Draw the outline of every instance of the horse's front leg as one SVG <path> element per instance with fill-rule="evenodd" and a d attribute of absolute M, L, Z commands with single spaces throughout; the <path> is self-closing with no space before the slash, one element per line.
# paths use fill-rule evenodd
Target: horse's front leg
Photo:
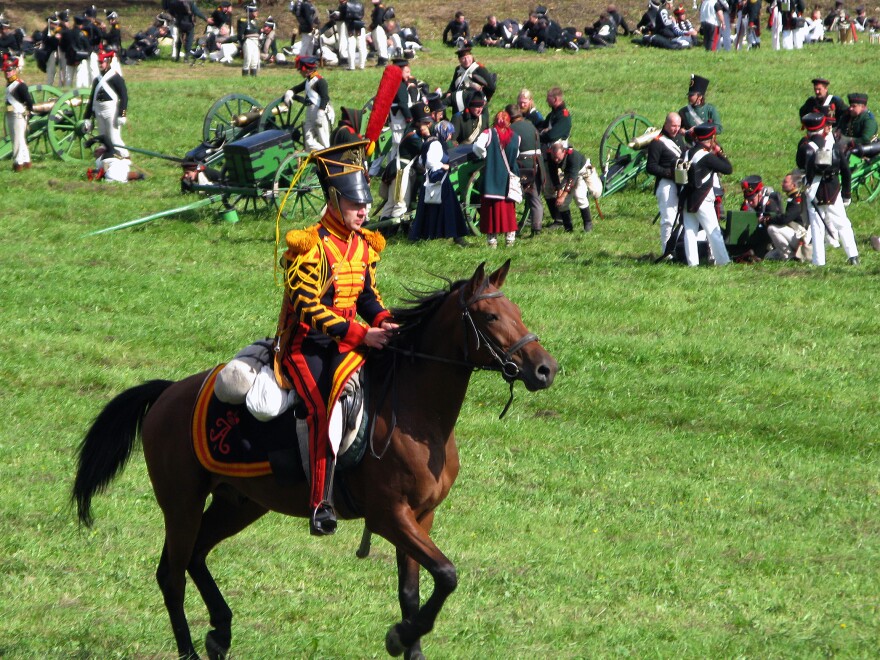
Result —
<path fill-rule="evenodd" d="M 423 658 L 419 639 L 432 630 L 437 617 L 447 598 L 457 587 L 457 577 L 455 567 L 435 545 L 428 534 L 433 521 L 433 513 L 426 515 L 421 525 L 409 507 L 401 507 L 394 519 L 376 527 L 376 531 L 392 543 L 397 548 L 399 597 L 403 620 L 391 628 L 386 636 L 386 650 L 394 657 L 407 651 L 407 658 Z M 418 566 L 424 567 L 434 579 L 434 589 L 424 605 L 419 605 Z"/>

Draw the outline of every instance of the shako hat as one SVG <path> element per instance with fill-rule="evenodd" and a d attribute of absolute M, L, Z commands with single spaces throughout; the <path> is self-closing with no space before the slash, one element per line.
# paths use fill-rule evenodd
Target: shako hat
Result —
<path fill-rule="evenodd" d="M 109 60 L 112 60 L 116 53 L 112 50 L 105 50 L 101 46 L 97 54 L 97 58 L 99 63 Z"/>
<path fill-rule="evenodd" d="M 689 86 L 687 94 L 689 96 L 695 94 L 705 95 L 708 89 L 709 84 L 709 80 L 703 77 L 693 74 L 692 73 L 690 80 Z"/>
<path fill-rule="evenodd" d="M 468 107 L 484 107 L 486 104 L 486 99 L 485 95 L 481 92 L 477 90 L 471 97 L 468 102 Z"/>
<path fill-rule="evenodd" d="M 275 28 L 276 28 L 276 22 L 273 16 L 269 15 L 264 22 L 264 25 L 268 27 Z"/>
<path fill-rule="evenodd" d="M 105 17 L 109 20 L 114 20 L 118 18 L 118 14 L 117 12 L 113 10 L 105 9 Z"/>
<path fill-rule="evenodd" d="M 256 2 L 251 2 L 245 6 L 246 11 L 249 13 L 253 13 L 257 12 L 258 8 Z"/>
<path fill-rule="evenodd" d="M 811 82 L 813 85 L 820 84 L 826 86 L 826 87 L 830 85 L 830 81 L 828 79 L 822 78 L 817 78 L 819 77 L 812 79 Z"/>
<path fill-rule="evenodd" d="M 716 135 L 717 131 L 717 127 L 714 123 L 706 122 L 694 127 L 694 136 L 696 140 L 700 141 L 709 139 Z"/>
<path fill-rule="evenodd" d="M 412 124 L 430 123 L 434 122 L 428 105 L 423 103 L 420 103 L 411 107 L 412 119 Z"/>
<path fill-rule="evenodd" d="M 868 98 L 867 94 L 861 93 L 850 93 L 847 98 L 850 105 L 856 104 L 867 105 Z"/>
<path fill-rule="evenodd" d="M 446 106 L 444 102 L 443 97 L 440 93 L 432 93 L 427 96 L 428 106 L 431 112 L 435 112 L 444 111 Z"/>
<path fill-rule="evenodd" d="M 340 108 L 341 116 L 340 123 L 344 122 L 348 124 L 357 131 L 360 131 L 360 127 L 362 122 L 363 112 L 358 109 L 346 107 Z"/>
<path fill-rule="evenodd" d="M 741 180 L 741 184 L 744 197 L 748 199 L 753 197 L 763 189 L 763 185 L 762 178 L 757 175 L 750 175 Z"/>
<path fill-rule="evenodd" d="M 335 190 L 338 195 L 356 203 L 368 204 L 373 201 L 364 165 L 365 157 L 365 149 L 369 142 L 365 140 L 336 146 L 311 153 L 311 157 L 316 164 L 318 177 L 325 195 L 329 198 L 331 190 Z"/>
<path fill-rule="evenodd" d="M 393 58 L 392 63 L 393 65 L 402 68 L 410 65 L 410 60 L 403 57 Z"/>
<path fill-rule="evenodd" d="M 318 59 L 313 56 L 303 56 L 299 55 L 295 58 L 294 65 L 298 70 L 308 71 L 317 69 L 318 63 Z"/>
<path fill-rule="evenodd" d="M 14 56 L 10 56 L 4 53 L 2 63 L 2 71 L 5 73 L 19 68 L 20 64 L 19 58 Z"/>
<path fill-rule="evenodd" d="M 820 112 L 812 112 L 802 116 L 802 124 L 804 129 L 808 131 L 819 131 L 827 124 L 828 116 Z"/>
<path fill-rule="evenodd" d="M 456 51 L 457 58 L 465 54 L 472 52 L 472 48 L 473 44 L 469 41 L 464 42 Z"/>

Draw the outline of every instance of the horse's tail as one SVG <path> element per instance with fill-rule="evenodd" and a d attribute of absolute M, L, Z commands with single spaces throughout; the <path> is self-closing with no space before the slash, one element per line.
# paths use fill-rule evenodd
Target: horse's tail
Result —
<path fill-rule="evenodd" d="M 90 527 L 93 521 L 90 508 L 93 495 L 104 491 L 109 484 L 124 468 L 131 455 L 144 418 L 150 408 L 173 381 L 153 380 L 122 392 L 109 402 L 97 417 L 81 443 L 79 450 L 78 467 L 71 498 L 76 505 L 80 524 Z"/>

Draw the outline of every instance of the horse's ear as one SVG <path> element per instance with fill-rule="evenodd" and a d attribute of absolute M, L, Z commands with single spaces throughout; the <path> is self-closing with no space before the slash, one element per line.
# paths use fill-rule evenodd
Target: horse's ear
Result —
<path fill-rule="evenodd" d="M 485 272 L 485 268 L 486 262 L 482 262 L 477 268 L 475 272 L 470 281 L 471 291 L 474 292 L 478 291 L 482 285 L 486 277 Z"/>
<path fill-rule="evenodd" d="M 490 282 L 494 287 L 500 289 L 506 279 L 509 269 L 511 261 L 509 258 L 501 267 L 489 276 Z"/>

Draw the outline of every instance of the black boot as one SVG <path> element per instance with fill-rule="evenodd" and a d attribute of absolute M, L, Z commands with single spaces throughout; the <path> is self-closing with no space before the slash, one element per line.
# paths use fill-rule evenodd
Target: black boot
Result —
<path fill-rule="evenodd" d="M 242 77 L 248 77 L 249 73 L 250 72 L 246 69 L 243 69 L 241 73 L 242 73 Z"/>
<path fill-rule="evenodd" d="M 588 232 L 592 231 L 593 227 L 591 217 L 591 213 L 589 207 L 580 209 L 581 216 L 583 223 L 583 228 L 584 232 Z"/>
<path fill-rule="evenodd" d="M 337 527 L 337 517 L 331 501 L 332 497 L 333 483 L 333 479 L 335 468 L 335 457 L 329 456 L 327 462 L 325 472 L 324 492 L 322 498 L 322 500 L 314 510 L 310 519 L 310 533 L 314 536 L 325 536 L 334 534 Z"/>
<path fill-rule="evenodd" d="M 563 225 L 564 231 L 568 233 L 573 232 L 573 228 L 571 214 L 569 210 L 559 211 L 559 216 L 561 220 Z"/>

